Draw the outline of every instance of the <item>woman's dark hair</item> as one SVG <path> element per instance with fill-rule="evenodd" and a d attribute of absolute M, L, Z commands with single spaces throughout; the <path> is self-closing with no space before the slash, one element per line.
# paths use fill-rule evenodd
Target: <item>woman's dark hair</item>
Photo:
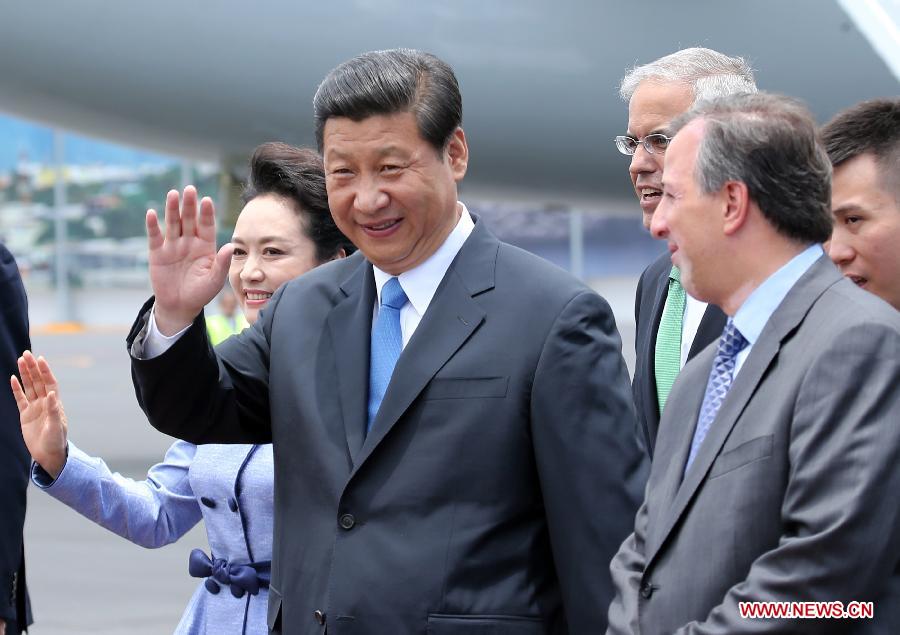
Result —
<path fill-rule="evenodd" d="M 242 195 L 244 205 L 259 196 L 270 194 L 286 198 L 294 203 L 305 235 L 315 244 L 317 261 L 321 263 L 329 260 L 338 255 L 342 248 L 348 256 L 357 249 L 336 226 L 329 209 L 325 185 L 324 169 L 321 157 L 315 151 L 305 148 L 300 148 L 277 142 L 269 142 L 260 145 L 254 151 L 249 161 L 250 173 Z"/>

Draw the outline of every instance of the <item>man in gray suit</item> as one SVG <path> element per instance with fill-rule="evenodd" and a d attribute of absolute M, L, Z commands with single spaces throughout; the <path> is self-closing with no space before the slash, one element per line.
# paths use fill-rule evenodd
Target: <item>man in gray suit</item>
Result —
<path fill-rule="evenodd" d="M 841 276 L 820 245 L 830 234 L 830 165 L 807 109 L 787 98 L 760 94 L 727 97 L 698 106 L 673 124 L 674 139 L 667 151 L 662 199 L 650 227 L 656 237 L 666 240 L 687 292 L 721 307 L 729 317 L 718 344 L 707 348 L 687 364 L 675 383 L 662 419 L 646 497 L 633 530 L 611 564 L 617 595 L 610 609 L 610 633 L 673 634 L 796 633 L 900 633 L 900 317 L 893 308 Z M 874 619 L 753 619 L 741 617 L 747 602 L 843 602 L 852 614 L 851 601 L 874 602 Z M 809 608 L 842 614 L 843 608 L 830 604 Z M 783 608 L 791 616 L 808 609 L 797 604 Z"/>
<path fill-rule="evenodd" d="M 739 93 L 757 92 L 752 70 L 742 58 L 728 56 L 707 48 L 686 48 L 631 70 L 621 81 L 620 94 L 629 106 L 627 134 L 616 138 L 616 145 L 620 152 L 631 157 L 629 173 L 642 210 L 644 226 L 648 229 L 661 196 L 665 153 L 669 140 L 671 121 L 699 100 Z M 725 316 L 719 308 L 687 295 L 678 279 L 678 269 L 673 267 L 666 252 L 644 270 L 639 280 L 635 299 L 636 361 L 633 383 L 633 396 L 637 414 L 638 438 L 652 459 L 661 413 L 674 380 L 685 363 L 718 337 L 725 323 Z"/>
<path fill-rule="evenodd" d="M 845 276 L 861 287 L 881 297 L 900 311 L 900 179 L 900 97 L 862 102 L 840 113 L 821 129 L 820 134 L 834 169 L 832 199 L 832 208 L 835 224 L 828 246 L 829 255 Z"/>
<path fill-rule="evenodd" d="M 153 212 L 148 215 L 151 277 L 156 297 L 141 314 L 129 338 L 138 396 L 154 427 L 192 442 L 274 442 L 276 523 L 268 624 L 275 632 L 347 634 L 459 634 L 532 635 L 603 632 L 612 589 L 607 564 L 633 524 L 641 483 L 628 483 L 642 461 L 633 437 L 633 414 L 619 337 L 608 305 L 590 289 L 545 261 L 501 242 L 457 200 L 457 184 L 466 174 L 469 147 L 461 125 L 461 98 L 453 71 L 437 58 L 414 50 L 368 52 L 335 68 L 321 84 L 314 100 L 318 143 L 324 157 L 329 205 L 339 227 L 361 250 L 351 257 L 320 267 L 279 289 L 255 326 L 211 349 L 203 325 L 202 308 L 221 288 L 230 246 L 215 254 L 213 205 L 188 188 L 180 210 L 177 191 L 168 194 L 164 240 Z"/>

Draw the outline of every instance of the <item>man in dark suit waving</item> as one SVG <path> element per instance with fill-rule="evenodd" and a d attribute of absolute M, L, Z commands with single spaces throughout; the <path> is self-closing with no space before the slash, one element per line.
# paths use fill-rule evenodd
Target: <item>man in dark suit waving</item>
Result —
<path fill-rule="evenodd" d="M 187 189 L 181 207 L 175 191 L 167 198 L 165 240 L 153 212 L 147 215 L 154 300 L 145 307 L 130 337 L 138 396 L 154 427 L 193 442 L 273 441 L 275 447 L 275 533 L 269 621 L 275 632 L 302 633 L 542 634 L 602 632 L 611 589 L 606 566 L 631 525 L 640 483 L 629 483 L 641 464 L 633 434 L 633 415 L 618 334 L 608 304 L 578 281 L 536 257 L 500 242 L 457 199 L 457 184 L 466 174 L 469 148 L 461 124 L 462 102 L 453 70 L 433 56 L 405 49 L 367 53 L 337 67 L 325 78 L 314 99 L 317 139 L 324 158 L 330 208 L 340 229 L 360 247 L 360 253 L 310 272 L 278 290 L 257 325 L 212 350 L 207 343 L 200 310 L 221 287 L 230 247 L 215 253 L 212 203 Z"/>
<path fill-rule="evenodd" d="M 674 635 L 900 633 L 900 316 L 889 304 L 844 279 L 820 246 L 831 232 L 829 159 L 816 137 L 815 121 L 804 107 L 784 97 L 760 94 L 730 96 L 699 105 L 672 125 L 675 137 L 666 156 L 663 197 L 650 226 L 656 238 L 665 239 L 689 293 L 720 306 L 729 317 L 716 346 L 708 347 L 687 364 L 676 381 L 663 415 L 645 500 L 637 516 L 634 531 L 611 564 L 618 594 L 610 609 L 610 634 Z M 851 619 L 872 610 L 870 619 Z"/>
<path fill-rule="evenodd" d="M 26 489 L 28 481 L 30 458 L 22 438 L 17 408 L 8 381 L 0 391 L 0 598 L 0 634 L 15 635 L 31 624 L 30 609 L 25 582 L 25 571 L 23 541 L 23 529 L 26 507 Z M 7 378 L 16 373 L 16 360 L 30 345 L 26 295 L 15 259 L 5 246 L 0 243 L 0 362 Z"/>
<path fill-rule="evenodd" d="M 752 72 L 746 61 L 704 48 L 687 48 L 633 69 L 621 80 L 620 95 L 629 105 L 627 134 L 616 138 L 618 150 L 631 157 L 629 171 L 643 214 L 643 224 L 649 231 L 652 218 L 661 197 L 665 151 L 669 141 L 671 120 L 687 111 L 698 100 L 738 93 L 757 92 Z M 718 337 L 725 323 L 725 316 L 719 308 L 696 299 L 685 293 L 679 279 L 679 270 L 672 265 L 667 254 L 663 254 L 642 273 L 638 284 L 635 302 L 636 339 L 636 362 L 633 383 L 633 395 L 637 414 L 638 438 L 652 459 L 661 412 L 676 376 L 686 362 Z"/>

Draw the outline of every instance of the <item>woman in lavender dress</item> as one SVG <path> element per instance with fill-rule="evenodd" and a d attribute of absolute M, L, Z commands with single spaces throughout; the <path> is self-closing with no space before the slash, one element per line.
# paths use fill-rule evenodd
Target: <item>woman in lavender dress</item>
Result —
<path fill-rule="evenodd" d="M 156 548 L 175 541 L 204 519 L 211 553 L 196 549 L 190 555 L 189 574 L 202 579 L 176 629 L 176 634 L 266 634 L 266 614 L 273 525 L 273 458 L 271 445 L 195 445 L 179 440 L 169 448 L 163 461 L 149 469 L 146 480 L 136 481 L 111 472 L 102 459 L 86 454 L 67 439 L 67 425 L 57 385 L 48 363 L 28 352 L 18 360 L 22 386 L 13 377 L 12 386 L 20 411 L 23 435 L 33 459 L 32 480 L 37 486 L 92 521 L 143 547 Z M 355 249 L 334 224 L 328 208 L 321 161 L 314 152 L 272 142 L 258 147 L 250 160 L 250 180 L 244 193 L 245 205 L 237 221 L 232 239 L 235 249 L 228 278 L 248 321 L 251 325 L 279 285 L 328 260 L 343 257 Z"/>

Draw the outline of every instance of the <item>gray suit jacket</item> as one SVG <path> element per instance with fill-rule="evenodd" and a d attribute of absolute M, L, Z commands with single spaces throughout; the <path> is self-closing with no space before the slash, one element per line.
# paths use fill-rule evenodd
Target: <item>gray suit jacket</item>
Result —
<path fill-rule="evenodd" d="M 649 457 L 653 458 L 660 418 L 655 377 L 655 350 L 657 333 L 666 301 L 670 272 L 672 265 L 670 256 L 667 251 L 645 269 L 639 280 L 635 297 L 636 351 L 635 371 L 632 386 L 638 426 L 636 433 L 639 441 L 646 450 Z M 708 305 L 699 325 L 687 358 L 691 359 L 711 343 L 717 341 L 726 323 L 726 316 L 719 307 Z"/>
<path fill-rule="evenodd" d="M 273 442 L 275 455 L 275 524 L 269 622 L 275 632 L 321 634 L 323 622 L 329 635 L 396 633 L 524 635 L 603 632 L 612 591 L 607 564 L 632 526 L 641 487 L 627 487 L 642 460 L 632 435 L 633 417 L 626 371 L 611 310 L 600 297 L 564 272 L 534 256 L 498 241 L 479 222 L 445 275 L 426 314 L 401 355 L 371 432 L 365 436 L 370 337 L 375 291 L 372 267 L 360 254 L 318 268 L 280 288 L 255 326 L 211 349 L 200 319 L 160 358 L 133 361 L 138 398 L 156 428 L 192 442 Z M 143 322 L 139 320 L 131 337 L 134 342 Z"/>
<path fill-rule="evenodd" d="M 803 633 L 900 633 L 900 361 L 900 312 L 845 280 L 824 255 L 796 284 L 767 323 L 734 382 L 692 466 L 682 482 L 683 471 L 715 351 L 713 344 L 685 367 L 675 384 L 661 422 L 657 448 L 644 501 L 631 534 L 611 564 L 617 595 L 610 609 L 610 633 L 666 634 Z M 874 601 L 875 620 L 755 620 L 739 618 L 739 601 Z"/>

